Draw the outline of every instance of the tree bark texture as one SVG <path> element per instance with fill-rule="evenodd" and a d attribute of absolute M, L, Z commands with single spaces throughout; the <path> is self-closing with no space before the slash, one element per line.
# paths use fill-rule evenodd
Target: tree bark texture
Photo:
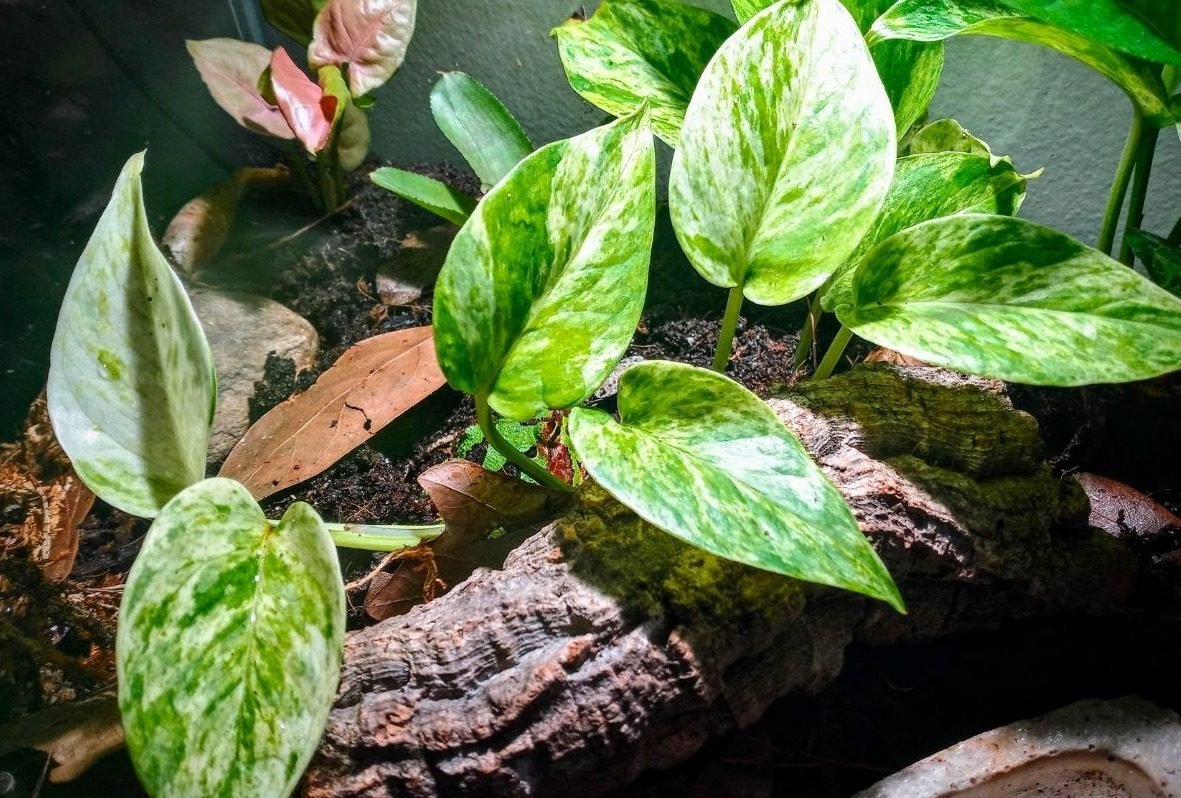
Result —
<path fill-rule="evenodd" d="M 770 403 L 838 486 L 893 575 L 909 607 L 907 616 L 850 593 L 803 583 L 711 557 L 649 526 L 593 485 L 584 488 L 573 511 L 529 535 L 499 571 L 482 570 L 438 600 L 349 636 L 339 696 L 304 787 L 307 796 L 584 796 L 605 794 L 649 768 L 671 766 L 689 757 L 708 739 L 755 722 L 772 701 L 788 693 L 819 691 L 838 675 L 849 643 L 882 644 L 925 639 L 1060 610 L 1106 612 L 1126 601 L 1136 577 L 1137 559 L 1123 543 L 1086 525 L 1088 501 L 1075 481 L 1056 478 L 1043 460 L 1036 420 L 1012 408 L 1001 384 L 930 369 L 866 365 L 825 383 L 800 385 Z"/>

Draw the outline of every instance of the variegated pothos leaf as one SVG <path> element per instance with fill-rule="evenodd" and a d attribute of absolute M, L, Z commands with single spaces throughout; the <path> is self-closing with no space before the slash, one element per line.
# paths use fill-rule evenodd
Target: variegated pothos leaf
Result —
<path fill-rule="evenodd" d="M 850 301 L 854 273 L 862 258 L 879 243 L 901 231 L 928 220 L 968 212 L 1015 216 L 1025 197 L 1028 178 L 1018 173 L 1007 159 L 993 162 L 992 156 L 950 152 L 905 156 L 898 161 L 894 179 L 881 212 L 870 231 L 862 240 L 845 267 L 836 273 L 822 297 L 822 307 L 829 311 Z"/>
<path fill-rule="evenodd" d="M 837 317 L 853 332 L 877 344 L 935 365 L 1020 383 L 1067 386 L 1146 379 L 1181 368 L 1181 301 L 1117 261 L 1060 233 L 1023 220 L 999 216 L 966 214 L 925 222 L 888 239 L 864 257 L 854 277 L 851 301 L 836 308 Z"/>
<path fill-rule="evenodd" d="M 633 115 L 574 138 L 547 145 L 525 159 L 484 197 L 453 243 L 437 283 L 434 308 L 435 343 L 441 367 L 454 388 L 487 399 L 491 407 L 504 416 L 521 421 L 548 410 L 570 408 L 590 395 L 610 373 L 630 342 L 643 305 L 655 218 L 654 146 L 645 108 Z"/>
<path fill-rule="evenodd" d="M 569 430 L 574 449 L 596 482 L 646 520 L 694 546 L 721 557 L 796 578 L 852 590 L 881 599 L 902 610 L 902 600 L 890 576 L 860 530 L 844 500 L 773 411 L 745 388 L 715 372 L 677 363 L 649 361 L 630 368 L 620 379 L 618 402 L 620 421 L 599 410 L 577 408 L 571 412 Z"/>
<path fill-rule="evenodd" d="M 800 298 L 821 285 L 842 264 L 875 219 L 892 177 L 895 146 L 894 123 L 889 103 L 856 24 L 838 0 L 784 0 L 755 16 L 723 45 L 705 71 L 690 104 L 670 177 L 670 213 L 679 240 L 691 263 L 709 282 L 722 287 L 742 286 L 746 297 L 761 304 L 782 304 Z"/>
<path fill-rule="evenodd" d="M 336 691 L 345 629 L 345 601 L 337 556 L 323 522 L 307 504 L 293 503 L 277 525 L 271 525 L 247 490 L 232 480 L 214 478 L 193 485 L 168 503 L 150 529 L 125 586 L 116 643 L 120 711 L 129 749 L 140 779 L 152 795 L 179 798 L 213 796 L 289 796 L 317 745 Z"/>
<path fill-rule="evenodd" d="M 216 382 L 211 351 L 184 289 L 152 239 L 144 207 L 140 179 L 145 154 L 132 155 L 121 172 L 110 201 L 75 268 L 61 308 L 51 351 L 47 404 L 57 438 L 86 485 L 104 501 L 134 516 L 153 517 L 174 494 L 203 478 L 209 437 L 216 396 Z"/>
<path fill-rule="evenodd" d="M 686 108 L 704 68 L 719 47 L 736 29 L 734 23 L 722 16 L 673 0 L 605 0 L 588 21 L 572 20 L 552 31 L 570 86 L 592 105 L 617 116 L 633 113 L 646 99 L 651 107 L 653 132 L 672 147 L 677 146 Z"/>
<path fill-rule="evenodd" d="M 872 43 L 892 39 L 932 42 L 941 41 L 959 35 L 985 35 L 1043 45 L 1080 61 L 1107 77 L 1123 90 L 1154 125 L 1161 126 L 1173 123 L 1168 96 L 1158 74 L 1151 66 L 1137 61 L 1080 35 L 1026 16 L 994 0 L 899 0 L 873 24 L 867 38 Z"/>

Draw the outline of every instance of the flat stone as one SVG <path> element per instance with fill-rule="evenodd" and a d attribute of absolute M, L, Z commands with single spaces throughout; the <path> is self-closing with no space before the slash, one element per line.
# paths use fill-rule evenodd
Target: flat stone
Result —
<path fill-rule="evenodd" d="M 1112 701 L 1084 700 L 1034 720 L 1022 721 L 978 735 L 923 760 L 863 791 L 855 798 L 1178 798 L 1181 794 L 1181 725 L 1177 714 L 1138 698 L 1128 697 Z"/>
<path fill-rule="evenodd" d="M 218 404 L 212 427 L 208 459 L 211 463 L 223 460 L 249 427 L 249 400 L 253 396 L 256 382 L 262 379 L 268 354 L 273 352 L 280 357 L 293 359 L 297 373 L 312 366 L 319 348 L 318 333 L 307 320 L 271 299 L 245 293 L 206 289 L 191 291 L 191 298 L 213 352 L 218 378 Z"/>

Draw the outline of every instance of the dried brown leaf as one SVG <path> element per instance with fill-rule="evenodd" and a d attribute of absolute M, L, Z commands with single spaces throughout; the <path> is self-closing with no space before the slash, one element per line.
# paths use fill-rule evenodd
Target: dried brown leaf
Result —
<path fill-rule="evenodd" d="M 414 605 L 431 596 L 437 579 L 449 588 L 463 581 L 478 567 L 501 568 L 508 554 L 523 538 L 520 528 L 552 518 L 569 504 L 572 495 L 525 482 L 500 472 L 493 472 L 467 460 L 452 460 L 431 468 L 419 476 L 418 482 L 428 493 L 446 524 L 446 531 L 430 545 L 434 562 L 404 562 L 387 579 L 373 579 L 364 605 L 369 615 L 379 620 L 406 612 Z M 499 528 L 507 530 L 505 534 L 490 539 L 488 534 Z"/>
<path fill-rule="evenodd" d="M 1077 479 L 1090 499 L 1091 509 L 1088 523 L 1092 526 L 1101 529 L 1118 538 L 1153 536 L 1168 527 L 1181 528 L 1181 519 L 1147 495 L 1123 483 L 1086 472 L 1077 474 Z"/>
<path fill-rule="evenodd" d="M 901 366 L 908 366 L 919 367 L 929 365 L 923 361 L 903 354 L 893 350 L 879 347 L 872 350 L 866 357 L 864 362 L 869 363 L 883 363 Z"/>
<path fill-rule="evenodd" d="M 430 327 L 419 327 L 379 335 L 354 345 L 307 390 L 271 410 L 251 427 L 231 452 L 218 475 L 238 480 L 260 499 L 320 473 L 442 386 L 446 381 L 436 361 Z"/>
<path fill-rule="evenodd" d="M 409 305 L 421 298 L 425 290 L 433 286 L 441 269 L 457 230 L 453 225 L 441 225 L 422 231 L 409 234 L 400 242 L 401 248 L 393 261 L 379 269 L 376 280 L 378 295 L 383 304 L 388 306 Z"/>

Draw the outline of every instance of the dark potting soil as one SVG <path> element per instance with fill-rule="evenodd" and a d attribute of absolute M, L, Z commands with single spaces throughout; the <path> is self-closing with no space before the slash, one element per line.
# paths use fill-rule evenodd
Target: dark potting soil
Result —
<path fill-rule="evenodd" d="M 780 700 L 755 727 L 710 743 L 698 756 L 674 770 L 649 773 L 620 796 L 845 796 L 936 750 L 997 725 L 1042 713 L 1083 697 L 1137 693 L 1181 711 L 1181 689 L 1171 675 L 1181 653 L 1176 615 L 1163 614 L 1134 619 L 1045 619 L 919 645 L 851 649 L 840 678 L 820 694 Z M 268 295 L 306 317 L 320 333 L 322 348 L 314 369 L 297 375 L 291 362 L 272 358 L 251 406 L 254 419 L 309 385 L 351 345 L 379 333 L 431 323 L 431 294 L 407 307 L 384 307 L 376 300 L 375 275 L 409 233 L 437 225 L 438 220 L 377 188 L 361 172 L 353 176 L 350 206 L 275 247 L 275 241 L 307 226 L 317 215 L 286 191 L 257 196 L 245 205 L 234 236 L 220 260 L 203 278 L 208 283 Z M 1041 420 L 1049 454 L 1059 472 L 1088 469 L 1149 491 L 1176 510 L 1180 501 L 1181 379 L 1068 392 L 1014 388 L 1014 402 Z M 415 477 L 454 454 L 454 443 L 475 418 L 470 400 L 445 387 L 325 472 L 265 502 L 268 514 L 278 514 L 295 499 L 310 502 L 326 519 L 353 523 L 424 522 L 438 517 Z M 704 283 L 678 252 L 666 213 L 660 218 L 646 309 L 627 357 L 710 364 L 726 293 Z M 799 307 L 765 308 L 747 303 L 728 374 L 764 397 L 794 380 L 790 365 L 803 312 Z M 127 572 L 147 525 L 100 504 L 85 524 L 75 577 Z M 78 783 L 46 790 L 45 795 L 135 794 L 129 763 L 122 753 L 109 758 Z M 419 170 L 471 192 L 475 178 L 452 169 Z M 374 558 L 362 553 L 344 554 L 347 579 L 366 573 Z M 825 342 L 835 331 L 829 318 L 820 335 Z M 351 624 L 367 622 L 357 610 Z"/>

